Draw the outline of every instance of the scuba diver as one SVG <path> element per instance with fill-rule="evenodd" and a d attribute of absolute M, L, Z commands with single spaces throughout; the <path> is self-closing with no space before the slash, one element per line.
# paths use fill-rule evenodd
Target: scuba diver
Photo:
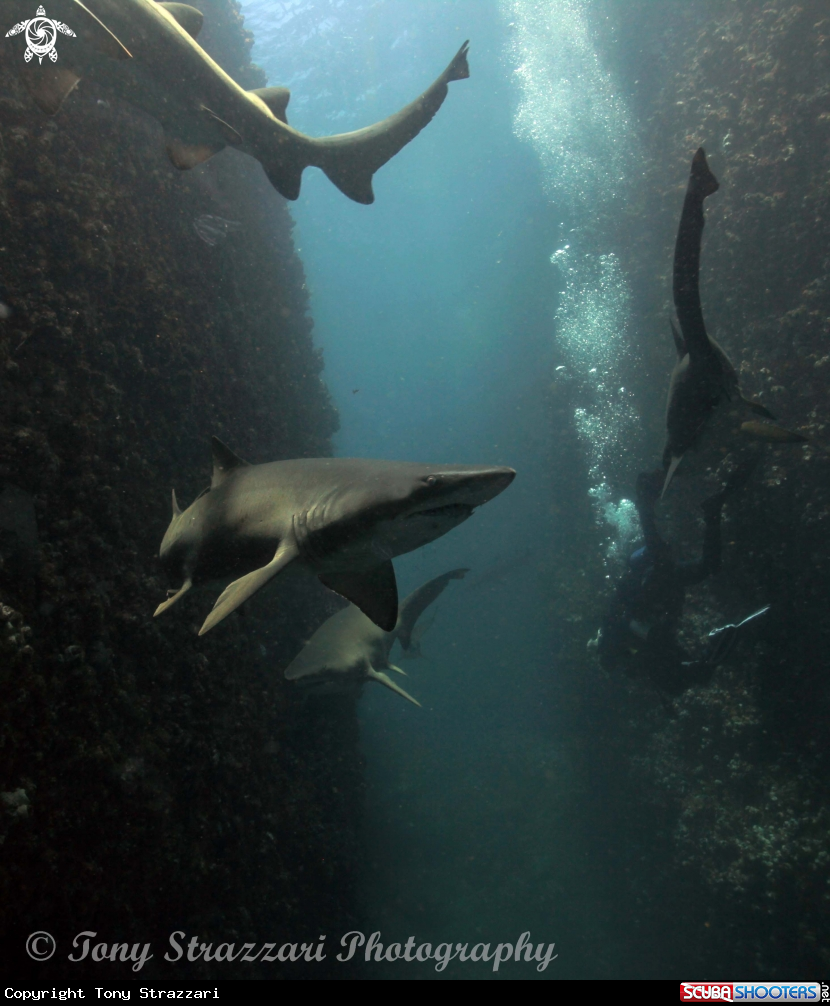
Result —
<path fill-rule="evenodd" d="M 657 528 L 654 511 L 664 477 L 663 471 L 640 474 L 637 478 L 635 500 L 645 544 L 631 555 L 627 571 L 616 586 L 615 595 L 596 638 L 587 643 L 589 650 L 595 650 L 602 667 L 609 672 L 621 670 L 631 677 L 646 677 L 663 696 L 677 697 L 690 686 L 708 683 L 717 665 L 730 653 L 738 638 L 769 610 L 768 606 L 755 612 L 737 625 L 727 625 L 709 632 L 706 656 L 692 661 L 676 637 L 685 602 L 687 588 L 703 581 L 720 569 L 722 548 L 721 519 L 723 504 L 748 480 L 757 459 L 749 459 L 734 470 L 721 490 L 701 503 L 705 527 L 701 559 L 694 561 L 675 561 Z"/>

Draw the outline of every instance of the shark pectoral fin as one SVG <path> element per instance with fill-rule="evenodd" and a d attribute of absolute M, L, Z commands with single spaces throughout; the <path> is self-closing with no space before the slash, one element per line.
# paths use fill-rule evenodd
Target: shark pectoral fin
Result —
<path fill-rule="evenodd" d="M 290 100 L 290 92 L 287 88 L 278 86 L 255 89 L 247 93 L 253 94 L 263 102 L 277 119 L 283 123 L 288 124 L 286 110 Z"/>
<path fill-rule="evenodd" d="M 402 669 L 390 663 L 386 665 L 389 669 L 404 676 L 408 676 L 406 672 Z"/>
<path fill-rule="evenodd" d="M 666 492 L 677 468 L 682 459 L 683 455 L 678 456 L 672 456 L 670 464 L 667 471 L 660 497 L 662 499 Z"/>
<path fill-rule="evenodd" d="M 330 589 L 349 600 L 380 628 L 390 633 L 396 626 L 398 615 L 398 595 L 394 569 L 391 561 L 387 560 L 374 568 L 362 571 L 318 574 L 321 582 Z"/>
<path fill-rule="evenodd" d="M 753 438 L 770 442 L 785 443 L 806 443 L 810 440 L 803 435 L 769 422 L 749 421 L 742 424 L 740 428 L 742 433 Z"/>
<path fill-rule="evenodd" d="M 81 78 L 72 68 L 54 66 L 53 64 L 38 65 L 31 62 L 20 68 L 20 79 L 36 104 L 45 114 L 52 115 L 57 113 L 65 99 L 77 85 Z"/>
<path fill-rule="evenodd" d="M 743 403 L 754 413 L 770 420 L 775 420 L 776 417 L 764 406 L 758 402 L 744 398 L 742 398 Z"/>
<path fill-rule="evenodd" d="M 211 123 L 218 127 L 226 143 L 232 145 L 242 145 L 243 139 L 236 129 L 205 106 L 202 106 L 202 112 Z"/>
<path fill-rule="evenodd" d="M 192 586 L 192 580 L 188 577 L 184 582 L 181 588 L 165 601 L 158 606 L 154 613 L 154 617 L 156 617 L 165 611 L 179 600 Z"/>
<path fill-rule="evenodd" d="M 299 554 L 296 546 L 292 541 L 280 545 L 273 559 L 265 566 L 251 572 L 233 582 L 222 592 L 198 633 L 201 637 L 235 610 L 288 565 Z"/>
<path fill-rule="evenodd" d="M 165 145 L 170 160 L 174 166 L 180 170 L 188 170 L 206 161 L 224 148 L 225 144 L 190 144 L 178 139 L 165 135 Z"/>
<path fill-rule="evenodd" d="M 185 4 L 172 2 L 158 2 L 158 6 L 162 8 L 193 38 L 197 37 L 203 25 L 204 19 L 202 12 L 191 6 Z"/>
<path fill-rule="evenodd" d="M 420 708 L 421 704 L 413 697 L 393 682 L 387 675 L 382 672 L 377 671 L 373 668 L 369 667 L 367 670 L 367 677 L 382 684 L 394 692 L 400 695 Z"/>

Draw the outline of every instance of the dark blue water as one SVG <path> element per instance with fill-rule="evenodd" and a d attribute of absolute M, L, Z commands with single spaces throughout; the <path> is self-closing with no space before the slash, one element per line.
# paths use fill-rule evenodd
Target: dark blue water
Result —
<path fill-rule="evenodd" d="M 312 297 L 316 341 L 326 356 L 323 376 L 341 414 L 337 454 L 513 465 L 519 474 L 512 488 L 457 531 L 396 563 L 403 591 L 455 566 L 471 567 L 469 577 L 446 590 L 422 647 L 428 659 L 408 662 L 406 687 L 425 705 L 420 711 L 378 687 L 367 687 L 359 709 L 368 776 L 363 896 L 366 925 L 391 940 L 514 941 L 522 932 L 564 948 L 564 959 L 538 975 L 531 964 L 512 965 L 493 975 L 488 965 L 454 964 L 440 976 L 427 964 L 375 965 L 376 977 L 541 978 L 575 976 L 591 955 L 596 970 L 619 971 L 618 944 L 605 926 L 602 883 L 588 873 L 573 813 L 578 801 L 552 695 L 556 674 L 551 594 L 557 575 L 553 537 L 567 532 L 556 519 L 551 464 L 552 428 L 546 400 L 553 370 L 555 314 L 561 312 L 567 367 L 582 374 L 614 366 L 625 321 L 625 284 L 581 218 L 586 201 L 614 186 L 622 153 L 601 164 L 609 146 L 606 118 L 626 115 L 594 63 L 580 5 L 483 2 L 479 0 L 279 4 L 258 0 L 242 7 L 256 40 L 253 59 L 266 69 L 270 83 L 290 86 L 289 122 L 312 136 L 358 128 L 398 109 L 426 87 L 468 37 L 472 79 L 451 84 L 446 102 L 430 126 L 375 177 L 376 203 L 368 208 L 349 202 L 318 172 L 308 171 L 292 215 Z M 603 454 L 627 418 L 624 394 L 611 409 L 585 415 L 585 444 L 597 493 L 603 490 Z M 547 94 L 546 62 L 561 50 L 581 79 Z M 592 301 L 584 304 L 574 286 L 585 272 L 601 277 Z M 578 136 L 580 146 L 557 159 L 548 152 Z M 551 21 L 548 34 L 536 35 L 539 21 Z"/>

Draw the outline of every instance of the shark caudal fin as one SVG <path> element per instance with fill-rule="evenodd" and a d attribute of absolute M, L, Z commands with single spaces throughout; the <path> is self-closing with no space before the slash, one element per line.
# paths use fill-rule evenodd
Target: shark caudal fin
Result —
<path fill-rule="evenodd" d="M 251 572 L 231 583 L 222 593 L 199 631 L 198 635 L 202 636 L 229 615 L 287 566 L 299 553 L 293 541 L 280 545 L 273 559 L 265 566 Z"/>
<path fill-rule="evenodd" d="M 279 166 L 264 165 L 267 175 L 277 189 L 288 199 L 296 199 L 300 190 L 300 178 L 305 165 L 319 166 L 331 181 L 349 198 L 361 204 L 371 204 L 375 199 L 371 181 L 374 173 L 401 150 L 429 123 L 443 103 L 450 82 L 468 78 L 470 74 L 467 58 L 469 44 L 466 40 L 446 69 L 423 94 L 399 112 L 375 124 L 353 132 L 315 139 L 303 137 L 308 146 L 297 151 L 298 155 L 286 162 L 285 152 L 279 151 Z"/>
<path fill-rule="evenodd" d="M 448 572 L 427 582 L 406 597 L 400 606 L 397 623 L 395 630 L 398 640 L 405 651 L 409 650 L 416 623 L 427 607 L 435 601 L 452 579 L 461 579 L 469 572 L 469 568 L 460 568 Z"/>

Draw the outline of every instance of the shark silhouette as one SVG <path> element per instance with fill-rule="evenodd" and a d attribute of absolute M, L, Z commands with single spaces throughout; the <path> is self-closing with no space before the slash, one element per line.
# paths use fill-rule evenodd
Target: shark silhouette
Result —
<path fill-rule="evenodd" d="M 699 288 L 700 250 L 704 224 L 703 203 L 706 198 L 718 190 L 719 184 L 708 165 L 702 147 L 694 154 L 675 247 L 673 282 L 673 297 L 681 332 L 671 325 L 678 359 L 670 379 L 666 413 L 667 438 L 663 454 L 663 464 L 666 474 L 662 492 L 666 490 L 684 454 L 698 443 L 714 412 L 731 402 L 738 408 L 772 420 L 774 416 L 762 405 L 747 399 L 740 392 L 737 371 L 720 345 L 708 335 L 702 313 Z M 757 421 L 741 424 L 742 431 L 756 438 L 782 442 L 806 442 L 805 437 L 776 425 Z"/>
<path fill-rule="evenodd" d="M 451 579 L 462 579 L 469 570 L 462 568 L 450 571 L 429 581 L 410 594 L 401 604 L 396 623 L 391 631 L 382 630 L 355 606 L 350 605 L 332 616 L 318 628 L 300 653 L 285 670 L 286 679 L 307 685 L 338 690 L 370 680 L 380 683 L 418 706 L 419 702 L 391 680 L 385 672 L 389 670 L 405 675 L 404 671 L 389 662 L 392 646 L 397 638 L 405 653 L 409 648 L 418 618 L 443 591 Z"/>
<path fill-rule="evenodd" d="M 184 170 L 203 162 L 230 144 L 258 159 L 274 187 L 289 200 L 299 197 L 302 171 L 308 166 L 318 166 L 343 193 L 359 203 L 373 203 L 372 175 L 425 127 L 443 103 L 449 82 L 469 77 L 466 41 L 446 69 L 422 95 L 399 112 L 375 124 L 353 132 L 315 139 L 288 126 L 286 115 L 289 91 L 275 86 L 245 92 L 194 41 L 204 20 L 201 12 L 185 4 L 137 0 L 51 0 L 50 13 L 63 19 L 78 35 L 74 45 L 63 47 L 59 61 L 42 66 L 21 60 L 20 75 L 40 109 L 53 115 L 81 78 L 89 78 L 155 118 L 163 126 L 168 154 L 176 167 Z M 2 0 L 0 7 L 0 35 L 34 6 L 29 0 Z"/>
<path fill-rule="evenodd" d="M 230 577 L 237 577 L 222 593 L 199 631 L 202 636 L 288 566 L 309 568 L 326 586 L 350 600 L 383 631 L 392 632 L 398 620 L 397 586 L 391 559 L 433 541 L 468 519 L 476 508 L 497 496 L 514 480 L 515 470 L 505 467 L 455 466 L 359 459 L 320 458 L 288 460 L 250 466 L 214 437 L 212 441 L 213 471 L 211 485 L 182 513 L 173 494 L 173 516 L 160 548 L 160 559 L 169 576 L 183 578 L 183 585 L 155 610 L 157 616 L 179 600 L 194 584 Z"/>

